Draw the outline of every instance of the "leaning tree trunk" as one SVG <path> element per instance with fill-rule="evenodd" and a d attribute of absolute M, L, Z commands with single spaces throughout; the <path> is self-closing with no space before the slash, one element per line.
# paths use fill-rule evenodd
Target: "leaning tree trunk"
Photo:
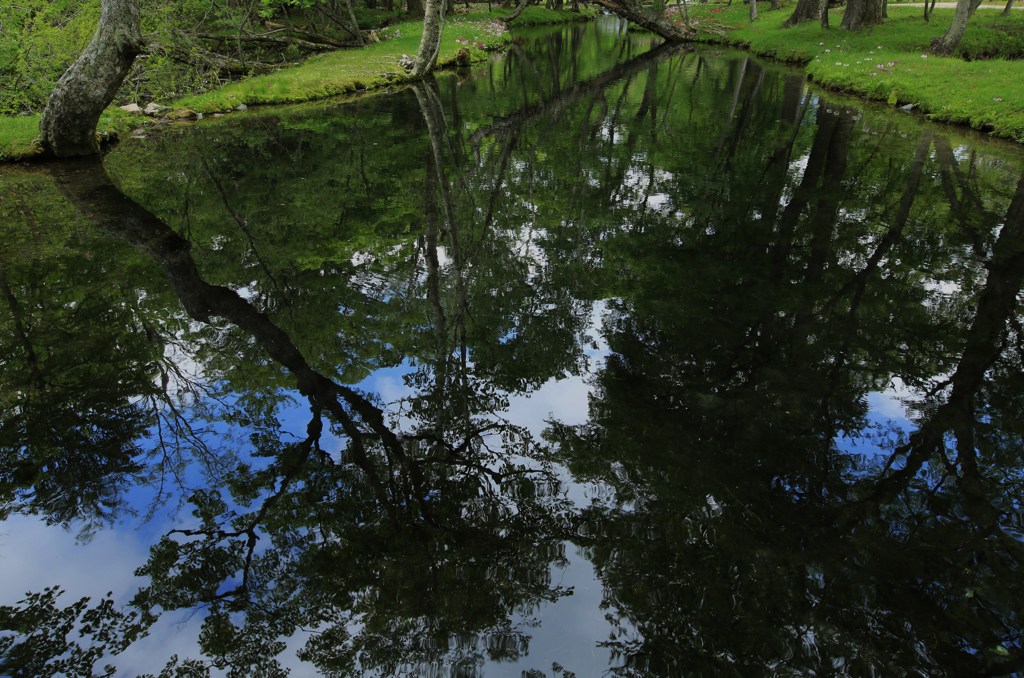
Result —
<path fill-rule="evenodd" d="M 950 55 L 957 47 L 965 31 L 969 20 L 981 3 L 981 0 L 958 0 L 953 21 L 943 36 L 933 41 L 930 50 L 933 54 L 944 55 Z"/>
<path fill-rule="evenodd" d="M 139 8 L 134 0 L 103 0 L 99 26 L 90 44 L 78 59 L 59 79 L 43 112 L 40 128 L 42 144 L 47 152 L 58 157 L 84 156 L 97 154 L 100 150 L 96 135 L 96 129 L 101 113 L 113 100 L 119 87 L 127 75 L 136 56 L 142 52 L 144 43 L 141 36 Z"/>
<path fill-rule="evenodd" d="M 821 6 L 822 4 L 820 0 L 798 0 L 797 4 L 792 13 L 783 24 L 783 27 L 790 27 L 806 21 L 817 20 L 820 18 Z"/>
<path fill-rule="evenodd" d="M 435 68 L 439 52 L 446 8 L 446 0 L 426 0 L 425 5 L 424 28 L 416 59 L 411 74 L 415 78 L 420 78 L 429 73 Z"/>
<path fill-rule="evenodd" d="M 1010 16 L 1011 12 L 1013 6 L 1014 0 L 1007 0 L 1007 4 L 1001 14 L 1001 16 Z"/>
<path fill-rule="evenodd" d="M 521 0 L 514 10 L 511 14 L 506 16 L 501 19 L 504 23 L 508 23 L 518 18 L 529 4 L 531 0 Z"/>
<path fill-rule="evenodd" d="M 646 7 L 638 0 L 593 0 L 599 5 L 634 24 L 654 33 L 670 42 L 684 41 L 690 38 L 693 32 L 680 23 L 675 23 L 666 17 L 664 13 Z"/>
<path fill-rule="evenodd" d="M 883 17 L 883 0 L 849 0 L 840 25 L 842 29 L 855 30 L 865 27 L 881 24 Z"/>

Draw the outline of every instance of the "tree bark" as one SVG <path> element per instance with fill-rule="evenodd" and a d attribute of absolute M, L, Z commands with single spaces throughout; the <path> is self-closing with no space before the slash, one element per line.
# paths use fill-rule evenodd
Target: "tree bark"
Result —
<path fill-rule="evenodd" d="M 966 30 L 968 22 L 980 4 L 982 0 L 958 0 L 953 21 L 943 36 L 933 41 L 930 51 L 938 55 L 950 55 L 956 49 Z"/>
<path fill-rule="evenodd" d="M 345 2 L 352 28 L 358 41 L 364 46 L 368 43 L 360 31 L 358 21 L 355 14 L 352 0 L 347 0 Z M 389 10 L 393 8 L 388 7 Z"/>
<path fill-rule="evenodd" d="M 687 27 L 673 22 L 665 16 L 664 12 L 657 12 L 644 6 L 637 0 L 595 0 L 596 4 L 641 27 L 660 36 L 670 42 L 676 42 L 688 40 L 692 33 Z"/>
<path fill-rule="evenodd" d="M 440 43 L 443 31 L 444 17 L 446 10 L 446 0 L 426 0 L 425 6 L 424 29 L 413 69 L 411 75 L 415 78 L 420 78 L 433 71 L 436 65 L 440 47 Z"/>
<path fill-rule="evenodd" d="M 757 0 L 749 0 L 749 20 L 752 21 L 756 20 L 758 18 L 757 5 Z"/>
<path fill-rule="evenodd" d="M 881 24 L 883 17 L 883 5 L 882 0 L 849 0 L 841 23 L 839 27 L 850 30 L 855 30 L 865 27 Z"/>
<path fill-rule="evenodd" d="M 1007 0 L 1007 4 L 1001 14 L 1001 16 L 1009 16 L 1011 12 L 1013 5 L 1014 0 Z"/>
<path fill-rule="evenodd" d="M 407 12 L 412 17 L 424 17 L 424 8 L 422 0 L 407 0 Z"/>
<path fill-rule="evenodd" d="M 783 23 L 783 27 L 790 27 L 806 21 L 815 20 L 820 18 L 822 4 L 820 0 L 798 0 L 797 4 L 789 18 Z"/>
<path fill-rule="evenodd" d="M 825 29 L 830 29 L 829 16 L 829 0 L 820 0 L 820 26 Z"/>
<path fill-rule="evenodd" d="M 521 0 L 512 13 L 502 18 L 502 22 L 508 23 L 518 18 L 529 4 L 530 0 Z"/>
<path fill-rule="evenodd" d="M 96 129 L 101 113 L 113 100 L 119 87 L 129 71 L 136 56 L 143 51 L 139 9 L 134 0 L 103 0 L 99 26 L 91 42 L 81 56 L 59 79 L 44 110 L 40 126 L 42 144 L 46 152 L 57 157 L 68 157 L 94 155 L 100 151 Z"/>

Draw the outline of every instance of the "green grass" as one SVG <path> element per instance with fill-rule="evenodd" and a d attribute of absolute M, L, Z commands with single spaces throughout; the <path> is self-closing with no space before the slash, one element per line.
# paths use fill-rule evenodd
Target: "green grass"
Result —
<path fill-rule="evenodd" d="M 409 80 L 408 74 L 398 64 L 403 55 L 416 56 L 423 26 L 420 20 L 393 25 L 378 32 L 383 41 L 359 49 L 343 50 L 315 56 L 301 63 L 264 75 L 233 82 L 215 90 L 169 102 L 174 108 L 188 108 L 201 114 L 231 110 L 239 106 L 296 103 L 376 89 Z M 461 50 L 466 50 L 470 61 L 483 61 L 489 52 L 503 48 L 511 39 L 509 33 L 499 27 L 499 19 L 511 10 L 503 9 L 465 11 L 460 4 L 452 9 L 445 23 L 438 67 L 455 66 Z M 14 117 L 0 117 L 0 161 L 17 161 L 37 156 L 41 151 L 37 143 L 39 115 Z M 581 20 L 581 14 L 529 6 L 515 22 L 515 26 L 563 23 Z M 109 135 L 123 132 L 148 121 L 112 108 L 101 119 L 98 132 Z"/>
<path fill-rule="evenodd" d="M 206 113 L 229 110 L 241 105 L 258 105 L 302 102 L 386 86 L 408 80 L 408 75 L 398 64 L 403 55 L 416 56 L 422 31 L 422 22 L 415 21 L 396 24 L 379 32 L 382 41 L 360 49 L 333 52 L 313 57 L 294 67 L 282 69 L 273 73 L 228 84 L 214 91 L 177 100 L 172 105 Z M 463 12 L 461 6 L 454 6 L 446 20 L 437 67 L 454 66 L 461 50 L 467 50 L 470 62 L 487 59 L 487 52 L 503 48 L 511 39 L 507 31 L 500 30 L 500 17 L 507 14 L 508 10 L 477 11 Z M 579 19 L 579 14 L 530 6 L 516 21 L 514 25 L 533 25 L 543 23 L 562 23 Z"/>
<path fill-rule="evenodd" d="M 1002 18 L 994 10 L 982 9 L 972 18 L 957 57 L 939 58 L 926 52 L 931 40 L 941 35 L 951 22 L 953 9 L 936 9 L 931 22 L 925 24 L 920 7 L 889 6 L 889 18 L 878 28 L 852 32 L 834 28 L 825 31 L 815 21 L 785 29 L 780 27 L 792 10 L 792 6 L 770 12 L 765 4 L 760 18 L 752 25 L 746 17 L 747 7 L 736 3 L 731 7 L 695 6 L 690 13 L 699 21 L 721 21 L 727 28 L 724 38 L 704 34 L 703 40 L 745 46 L 756 54 L 805 65 L 809 77 L 823 86 L 895 105 L 914 104 L 934 120 L 965 125 L 1024 143 L 1024 81 L 1020 76 L 1022 63 L 1010 59 L 1024 55 L 1024 13 Z M 842 18 L 841 10 L 832 10 L 829 21 L 836 27 Z"/>
<path fill-rule="evenodd" d="M 41 151 L 36 141 L 38 134 L 40 115 L 8 117 L 0 118 L 0 160 L 11 161 L 38 155 Z"/>
<path fill-rule="evenodd" d="M 42 149 L 39 143 L 39 125 L 41 114 L 21 116 L 0 116 L 0 162 L 16 162 L 30 159 L 42 155 Z M 97 132 L 103 139 L 114 138 L 121 134 L 148 123 L 148 119 L 140 120 L 138 116 L 126 113 L 117 108 L 110 108 L 103 113 L 97 126 Z"/>

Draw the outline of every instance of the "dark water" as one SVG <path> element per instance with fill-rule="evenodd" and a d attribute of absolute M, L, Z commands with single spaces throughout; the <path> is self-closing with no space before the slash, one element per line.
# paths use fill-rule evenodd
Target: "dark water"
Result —
<path fill-rule="evenodd" d="M 997 675 L 1024 669 L 1022 546 L 1024 334 L 1018 302 L 1024 273 L 1024 156 L 1019 149 L 820 94 L 797 73 L 711 49 L 656 49 L 649 38 L 603 23 L 528 33 L 509 55 L 474 71 L 359 101 L 250 112 L 125 142 L 98 164 L 6 169 L 0 176 L 0 497 L 3 507 L 0 634 L 5 671 L 22 675 L 139 673 L 262 675 L 291 674 L 452 676 Z"/>

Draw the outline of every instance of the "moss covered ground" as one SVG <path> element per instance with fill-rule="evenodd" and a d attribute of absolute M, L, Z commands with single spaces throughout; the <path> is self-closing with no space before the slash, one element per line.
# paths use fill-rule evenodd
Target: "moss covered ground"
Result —
<path fill-rule="evenodd" d="M 691 7 L 691 19 L 697 21 L 697 28 L 713 25 L 725 29 L 724 36 L 707 32 L 700 39 L 745 47 L 755 54 L 805 66 L 809 78 L 825 87 L 900 106 L 912 104 L 933 120 L 969 126 L 1024 143 L 1024 79 L 1020 78 L 1024 53 L 1024 12 L 1003 18 L 996 9 L 980 8 L 973 18 L 957 53 L 951 57 L 937 57 L 926 52 L 931 41 L 942 34 L 952 21 L 953 9 L 937 8 L 929 22 L 924 22 L 922 7 L 889 5 L 889 18 L 879 27 L 854 32 L 838 29 L 843 10 L 835 9 L 830 14 L 831 29 L 823 29 L 816 21 L 782 29 L 793 5 L 772 11 L 762 2 L 758 21 L 749 22 L 746 6 L 736 2 L 732 6 L 698 5 Z"/>

